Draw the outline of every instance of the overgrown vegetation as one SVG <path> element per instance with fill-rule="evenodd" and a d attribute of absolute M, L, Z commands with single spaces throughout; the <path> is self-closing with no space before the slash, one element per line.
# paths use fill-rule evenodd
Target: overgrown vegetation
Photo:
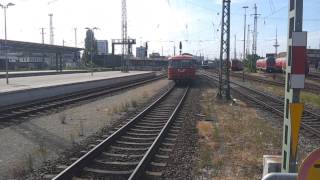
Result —
<path fill-rule="evenodd" d="M 256 72 L 256 61 L 261 58 L 260 56 L 256 55 L 247 55 L 246 59 L 244 61 L 244 67 L 250 72 Z"/>
<path fill-rule="evenodd" d="M 209 90 L 202 94 L 203 103 L 203 111 L 212 114 L 209 116 L 216 117 L 214 122 L 199 121 L 197 126 L 200 138 L 200 154 L 198 166 L 198 173 L 199 179 L 261 179 L 262 171 L 262 158 L 264 154 L 280 154 L 281 142 L 281 133 L 279 129 L 275 129 L 269 125 L 266 121 L 259 117 L 254 109 L 246 107 L 246 105 L 239 102 L 233 105 L 219 102 L 215 99 L 216 92 L 212 90 Z"/>
<path fill-rule="evenodd" d="M 275 86 L 276 85 L 271 85 L 263 83 L 251 82 L 257 89 L 263 91 L 268 92 L 280 97 L 284 97 L 284 92 L 285 94 L 283 87 Z M 307 103 L 316 107 L 320 107 L 320 96 L 314 93 L 307 92 L 303 91 L 301 91 L 300 97 L 302 102 Z"/>
<path fill-rule="evenodd" d="M 310 103 L 312 105 L 318 107 L 320 107 L 320 96 L 315 94 L 306 92 L 302 92 L 300 98 L 301 96 L 301 101 L 304 102 Z"/>
<path fill-rule="evenodd" d="M 94 58 L 96 56 L 97 52 L 97 40 L 95 38 L 93 30 L 89 29 L 86 32 L 85 45 L 85 49 L 82 58 L 83 65 L 84 64 L 89 67 L 93 67 L 94 66 L 94 62 L 91 61 L 91 58 Z"/>

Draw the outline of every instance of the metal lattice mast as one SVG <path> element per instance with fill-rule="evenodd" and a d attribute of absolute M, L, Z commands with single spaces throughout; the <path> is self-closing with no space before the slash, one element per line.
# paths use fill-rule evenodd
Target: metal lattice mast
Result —
<path fill-rule="evenodd" d="M 44 28 L 41 28 L 41 36 L 42 44 L 46 43 L 45 42 L 45 38 L 44 37 L 45 33 L 44 32 Z"/>
<path fill-rule="evenodd" d="M 257 55 L 257 43 L 258 29 L 257 31 L 258 25 L 258 16 L 261 14 L 257 14 L 257 7 L 255 3 L 254 7 L 255 13 L 253 14 L 254 18 L 254 24 L 253 39 L 253 55 Z"/>
<path fill-rule="evenodd" d="M 246 21 L 247 17 L 247 10 L 248 6 L 243 6 L 245 12 L 244 13 L 244 32 L 243 47 L 243 60 L 245 60 L 247 56 L 246 43 L 246 31 L 247 25 Z"/>
<path fill-rule="evenodd" d="M 230 54 L 230 8 L 231 0 L 223 0 L 222 7 L 221 35 L 220 54 L 220 60 L 219 81 L 219 88 L 218 97 L 222 97 L 223 91 L 227 100 L 231 99 L 230 93 L 229 74 Z M 225 73 L 225 78 L 223 78 L 223 73 Z"/>
<path fill-rule="evenodd" d="M 53 14 L 49 14 L 50 20 L 49 28 L 50 30 L 50 44 L 53 45 L 54 43 L 54 32 L 53 28 L 54 30 L 53 25 Z"/>
<path fill-rule="evenodd" d="M 277 57 L 278 51 L 278 47 L 280 46 L 278 42 L 277 27 L 276 29 L 276 33 L 275 44 L 273 45 L 275 48 L 275 53 Z"/>
<path fill-rule="evenodd" d="M 128 63 L 126 59 L 127 59 L 126 55 L 129 54 L 128 51 L 128 43 L 127 26 L 127 11 L 126 0 L 122 0 L 122 28 L 121 26 L 122 32 L 122 69 L 123 67 L 122 71 L 128 71 Z"/>
<path fill-rule="evenodd" d="M 234 36 L 234 59 L 237 59 L 237 49 L 236 44 L 237 40 L 236 33 Z"/>
<path fill-rule="evenodd" d="M 77 28 L 74 28 L 74 33 L 75 43 L 75 47 L 77 47 Z"/>
<path fill-rule="evenodd" d="M 251 33 L 250 26 L 251 25 L 248 25 L 247 34 L 247 42 L 246 47 L 247 45 L 246 49 L 246 53 L 247 55 L 250 54 L 250 49 L 251 44 L 250 40 L 251 42 L 250 35 L 250 31 Z"/>

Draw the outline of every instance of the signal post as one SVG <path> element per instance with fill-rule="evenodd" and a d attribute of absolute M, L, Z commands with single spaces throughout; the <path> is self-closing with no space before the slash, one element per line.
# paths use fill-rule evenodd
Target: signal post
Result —
<path fill-rule="evenodd" d="M 282 173 L 297 173 L 297 164 L 296 160 L 300 126 L 302 113 L 303 113 L 303 105 L 300 101 L 300 90 L 304 88 L 305 75 L 306 65 L 306 55 L 307 37 L 307 33 L 302 31 L 303 15 L 303 0 L 289 0 L 288 33 L 287 64 L 286 73 L 286 77 L 284 111 L 283 136 L 282 158 L 282 162 L 281 169 Z"/>

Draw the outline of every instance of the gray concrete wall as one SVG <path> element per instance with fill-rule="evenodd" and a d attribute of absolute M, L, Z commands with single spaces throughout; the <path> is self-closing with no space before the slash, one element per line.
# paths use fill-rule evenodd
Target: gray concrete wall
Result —
<path fill-rule="evenodd" d="M 115 86 L 120 83 L 124 83 L 150 77 L 154 77 L 156 73 L 150 72 L 152 73 L 147 73 L 121 77 L 108 79 L 88 81 L 86 82 L 74 83 L 65 85 L 61 85 L 45 87 L 31 89 L 2 93 L 0 95 L 0 108 L 4 108 L 4 107 L 16 104 L 35 101 L 45 98 L 48 98 L 62 95 L 70 93 L 78 92 L 95 88 L 104 87 L 110 87 Z"/>

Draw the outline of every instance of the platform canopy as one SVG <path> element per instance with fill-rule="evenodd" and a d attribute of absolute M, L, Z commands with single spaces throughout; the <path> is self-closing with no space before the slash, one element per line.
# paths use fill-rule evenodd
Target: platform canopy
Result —
<path fill-rule="evenodd" d="M 72 47 L 64 46 L 53 45 L 37 43 L 30 42 L 16 41 L 11 40 L 7 40 L 7 45 L 9 53 L 10 52 L 22 52 L 41 53 L 58 53 L 65 52 L 63 53 L 70 52 L 76 52 L 84 50 L 83 48 Z M 5 47 L 5 40 L 1 39 L 0 40 L 0 50 L 3 51 Z"/>

